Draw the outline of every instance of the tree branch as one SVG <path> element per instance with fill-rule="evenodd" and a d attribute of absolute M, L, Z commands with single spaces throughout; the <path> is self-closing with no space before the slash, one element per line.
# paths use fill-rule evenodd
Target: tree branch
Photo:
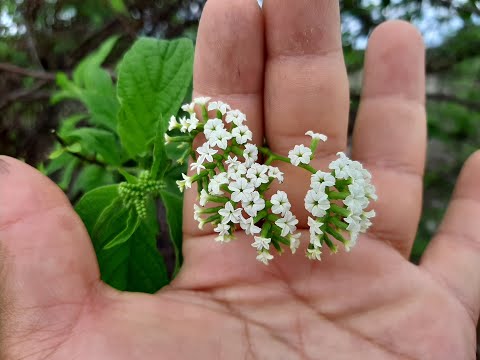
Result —
<path fill-rule="evenodd" d="M 56 74 L 43 71 L 32 70 L 23 68 L 9 63 L 0 63 L 0 72 L 8 72 L 20 75 L 34 78 L 53 82 L 56 78 Z"/>
<path fill-rule="evenodd" d="M 11 93 L 3 98 L 0 102 L 0 111 L 2 111 L 12 104 L 19 101 L 27 102 L 31 101 L 44 100 L 49 99 L 51 95 L 51 92 L 47 90 L 39 90 L 48 82 L 44 80 L 39 82 L 32 87 L 27 89 L 20 89 Z"/>

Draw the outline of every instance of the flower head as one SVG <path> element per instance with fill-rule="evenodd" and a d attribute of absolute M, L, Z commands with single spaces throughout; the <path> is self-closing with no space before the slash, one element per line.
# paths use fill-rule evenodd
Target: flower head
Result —
<path fill-rule="evenodd" d="M 305 164 L 309 164 L 311 160 L 312 151 L 308 148 L 306 147 L 302 144 L 303 145 L 296 145 L 293 150 L 290 150 L 288 156 L 291 162 L 294 166 L 298 166 L 302 163 Z"/>
<path fill-rule="evenodd" d="M 328 138 L 326 135 L 318 133 L 314 133 L 313 131 L 308 131 L 304 134 L 311 137 L 315 140 L 320 140 L 324 142 L 325 142 L 329 139 Z"/>

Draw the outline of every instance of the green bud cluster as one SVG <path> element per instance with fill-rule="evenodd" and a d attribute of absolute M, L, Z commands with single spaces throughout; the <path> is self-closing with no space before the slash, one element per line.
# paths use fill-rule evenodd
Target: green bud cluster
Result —
<path fill-rule="evenodd" d="M 140 218 L 145 218 L 147 214 L 146 204 L 148 197 L 158 195 L 160 191 L 164 188 L 164 184 L 160 181 L 152 179 L 149 171 L 143 171 L 137 179 L 137 182 L 131 183 L 124 182 L 119 185 L 119 193 L 125 206 L 130 208 L 134 207 L 137 213 Z"/>

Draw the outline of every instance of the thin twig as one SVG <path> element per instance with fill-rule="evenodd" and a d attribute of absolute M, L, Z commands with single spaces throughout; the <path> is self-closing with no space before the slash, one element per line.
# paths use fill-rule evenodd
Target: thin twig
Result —
<path fill-rule="evenodd" d="M 8 63 L 0 63 L 0 71 L 13 73 L 20 75 L 48 81 L 55 81 L 56 77 L 56 74 L 43 71 L 39 71 L 27 69 Z"/>

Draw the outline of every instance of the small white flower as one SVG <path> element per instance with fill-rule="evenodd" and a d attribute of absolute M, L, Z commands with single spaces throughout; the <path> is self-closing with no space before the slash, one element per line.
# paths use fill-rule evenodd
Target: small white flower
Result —
<path fill-rule="evenodd" d="M 245 231 L 246 235 L 253 235 L 257 234 L 261 232 L 261 228 L 255 225 L 254 223 L 254 219 L 252 218 L 244 219 L 242 216 L 240 223 L 240 227 Z"/>
<path fill-rule="evenodd" d="M 316 191 L 319 191 L 324 192 L 325 188 L 335 186 L 336 182 L 335 178 L 329 173 L 318 171 L 318 172 L 312 175 L 311 178 L 311 188 Z"/>
<path fill-rule="evenodd" d="M 350 184 L 348 187 L 350 194 L 343 202 L 347 207 L 350 212 L 356 215 L 360 215 L 363 211 L 369 204 L 368 198 L 366 197 L 365 192 L 363 187 L 357 183 Z"/>
<path fill-rule="evenodd" d="M 211 148 L 209 143 L 205 142 L 202 146 L 198 147 L 196 151 L 200 155 L 198 159 L 198 163 L 202 163 L 206 160 L 208 162 L 213 162 L 213 155 L 214 155 L 219 151 Z"/>
<path fill-rule="evenodd" d="M 336 179 L 348 179 L 350 175 L 349 174 L 349 168 L 351 161 L 343 152 L 340 152 L 336 154 L 340 157 L 336 160 L 332 161 L 329 165 L 329 169 L 334 170 Z"/>
<path fill-rule="evenodd" d="M 227 173 L 223 172 L 214 176 L 210 181 L 208 185 L 208 191 L 213 195 L 223 195 L 223 191 L 220 189 L 221 185 L 227 184 L 228 182 Z"/>
<path fill-rule="evenodd" d="M 312 154 L 312 152 L 309 148 L 305 147 L 302 143 L 302 145 L 296 145 L 293 150 L 290 150 L 288 156 L 294 166 L 299 166 L 301 162 L 302 163 L 305 164 L 309 164 L 311 160 L 310 158 Z"/>
<path fill-rule="evenodd" d="M 200 197 L 199 202 L 201 206 L 205 206 L 208 201 L 208 196 L 209 196 L 208 192 L 204 189 L 202 189 L 200 195 Z"/>
<path fill-rule="evenodd" d="M 191 188 L 192 184 L 192 178 L 186 175 L 187 174 L 182 174 L 183 180 L 180 180 L 176 181 L 177 185 L 179 188 L 180 192 L 184 192 L 182 191 L 186 188 Z"/>
<path fill-rule="evenodd" d="M 276 194 L 272 195 L 270 202 L 272 203 L 272 206 L 271 211 L 275 214 L 281 214 L 283 217 L 290 210 L 291 206 L 286 193 L 283 191 L 277 191 Z"/>
<path fill-rule="evenodd" d="M 241 208 L 235 209 L 232 204 L 231 202 L 227 202 L 224 208 L 219 210 L 218 212 L 222 217 L 222 223 L 227 224 L 230 222 L 234 223 L 238 223 L 240 222 L 242 209 Z"/>
<path fill-rule="evenodd" d="M 260 195 L 258 191 L 253 191 L 252 193 L 248 194 L 245 196 L 246 200 L 242 202 L 242 206 L 245 211 L 249 216 L 253 217 L 257 216 L 258 212 L 264 209 L 265 207 L 265 201 Z"/>
<path fill-rule="evenodd" d="M 181 109 L 184 111 L 190 113 L 188 114 L 193 114 L 195 111 L 195 103 L 193 102 L 191 103 L 190 103 L 182 105 Z"/>
<path fill-rule="evenodd" d="M 201 211 L 202 209 L 196 204 L 194 204 L 194 220 L 201 222 L 202 220 L 201 215 Z"/>
<path fill-rule="evenodd" d="M 183 133 L 187 132 L 188 130 L 189 125 L 186 117 L 183 117 L 179 119 L 180 127 L 180 131 Z"/>
<path fill-rule="evenodd" d="M 351 251 L 352 248 L 357 244 L 359 233 L 350 233 L 350 238 L 346 244 L 344 245 L 347 252 Z"/>
<path fill-rule="evenodd" d="M 229 110 L 225 119 L 226 122 L 229 123 L 233 122 L 235 125 L 240 126 L 242 125 L 245 120 L 246 122 L 246 115 L 241 112 L 242 111 L 236 110 L 231 110 L 230 112 Z"/>
<path fill-rule="evenodd" d="M 322 217 L 326 215 L 326 210 L 330 209 L 330 201 L 327 194 L 324 192 L 312 190 L 309 190 L 306 195 L 305 200 L 305 206 L 306 210 L 313 214 L 314 216 L 318 217 Z"/>
<path fill-rule="evenodd" d="M 164 134 L 165 145 L 166 144 L 170 144 L 172 139 L 173 138 L 168 135 L 169 134 Z"/>
<path fill-rule="evenodd" d="M 245 177 L 243 176 L 247 174 L 247 169 L 245 165 L 241 163 L 237 164 L 231 164 L 228 168 L 227 173 L 229 178 L 236 181 Z"/>
<path fill-rule="evenodd" d="M 374 210 L 372 210 L 368 212 L 365 212 L 362 214 L 360 226 L 360 232 L 365 233 L 372 224 L 372 223 L 370 220 L 370 218 L 372 218 L 376 216 L 376 214 Z"/>
<path fill-rule="evenodd" d="M 209 138 L 208 140 L 211 146 L 217 146 L 221 149 L 225 150 L 226 149 L 228 145 L 228 141 L 232 139 L 232 134 L 225 129 L 223 128 L 211 133 Z"/>
<path fill-rule="evenodd" d="M 321 260 L 321 253 L 322 253 L 320 249 L 319 248 L 315 248 L 313 249 L 307 249 L 307 258 L 312 259 L 310 260 L 315 260 L 315 259 L 319 261 Z"/>
<path fill-rule="evenodd" d="M 295 254 L 300 245 L 300 241 L 301 233 L 299 232 L 295 234 L 289 234 L 287 238 L 290 242 L 290 247 L 292 254 Z"/>
<path fill-rule="evenodd" d="M 235 137 L 237 143 L 240 144 L 244 144 L 248 142 L 249 140 L 251 141 L 253 137 L 253 135 L 249 128 L 245 125 L 242 125 L 237 127 L 232 130 L 232 136 Z"/>
<path fill-rule="evenodd" d="M 229 235 L 230 227 L 230 225 L 225 224 L 221 223 L 220 224 L 219 223 L 215 229 L 214 227 L 214 231 L 218 233 L 219 233 L 220 236 L 224 236 Z"/>
<path fill-rule="evenodd" d="M 277 179 L 280 184 L 283 183 L 284 179 L 284 175 L 280 170 L 278 167 L 270 166 L 269 165 L 268 176 L 271 178 Z"/>
<path fill-rule="evenodd" d="M 326 135 L 318 133 L 314 133 L 313 131 L 308 131 L 304 134 L 311 137 L 316 140 L 320 140 L 324 142 L 325 142 L 329 139 L 328 138 Z"/>
<path fill-rule="evenodd" d="M 198 97 L 193 100 L 193 101 L 195 104 L 200 105 L 202 106 L 207 104 L 211 99 L 210 97 Z"/>
<path fill-rule="evenodd" d="M 203 169 L 204 171 L 205 167 L 205 166 L 198 162 L 193 162 L 190 164 L 190 168 L 193 172 L 195 169 L 198 175 Z"/>
<path fill-rule="evenodd" d="M 249 197 L 249 193 L 250 194 L 255 190 L 253 185 L 249 183 L 246 179 L 242 178 L 239 178 L 238 180 L 229 184 L 228 188 L 232 191 L 231 198 L 234 202 L 241 202 L 248 201 Z"/>
<path fill-rule="evenodd" d="M 360 216 L 353 214 L 352 214 L 344 219 L 344 222 L 348 224 L 347 231 L 351 232 L 352 233 L 356 233 L 360 232 L 361 228 L 361 224 L 362 218 L 361 220 Z"/>
<path fill-rule="evenodd" d="M 268 250 L 270 245 L 271 239 L 258 236 L 254 236 L 255 241 L 250 245 L 255 248 L 259 251 L 264 250 L 262 249 Z"/>
<path fill-rule="evenodd" d="M 237 166 L 241 164 L 240 160 L 239 162 L 236 156 L 233 157 L 233 158 L 230 156 L 228 156 L 227 160 L 225 162 L 226 165 L 230 167 L 231 166 Z"/>
<path fill-rule="evenodd" d="M 261 251 L 263 252 L 259 252 L 256 258 L 259 261 L 266 265 L 268 265 L 270 260 L 274 259 L 273 258 L 273 256 L 267 251 Z"/>
<path fill-rule="evenodd" d="M 170 131 L 174 130 L 175 129 L 180 127 L 180 125 L 177 121 L 175 117 L 175 116 L 172 115 L 169 122 L 168 129 Z"/>
<path fill-rule="evenodd" d="M 315 220 L 314 218 L 308 217 L 308 224 L 311 232 L 317 235 L 322 235 L 323 233 L 322 229 L 321 228 L 324 224 Z"/>
<path fill-rule="evenodd" d="M 224 115 L 228 112 L 227 111 L 231 110 L 231 107 L 227 104 L 224 103 L 220 101 L 215 101 L 217 102 L 210 102 L 208 106 L 208 111 L 216 110 L 220 111 L 221 114 Z"/>
<path fill-rule="evenodd" d="M 287 211 L 285 215 L 281 218 L 275 221 L 275 224 L 281 228 L 281 236 L 284 237 L 296 231 L 296 224 L 298 224 L 298 221 L 291 211 Z"/>
<path fill-rule="evenodd" d="M 209 140 L 212 133 L 216 133 L 220 130 L 224 128 L 224 124 L 222 120 L 215 118 L 213 119 L 209 119 L 205 124 L 204 129 L 204 133 L 207 139 L 208 140 Z"/>
<path fill-rule="evenodd" d="M 187 131 L 190 132 L 196 129 L 198 125 L 199 121 L 197 118 L 195 113 L 194 113 L 192 114 L 191 114 L 190 118 L 186 120 L 186 124 L 188 125 Z"/>
<path fill-rule="evenodd" d="M 258 158 L 258 149 L 256 145 L 247 143 L 245 147 L 243 154 L 243 158 L 244 156 L 246 166 L 251 166 Z"/>
<path fill-rule="evenodd" d="M 268 166 L 256 163 L 254 163 L 247 171 L 246 177 L 253 183 L 253 185 L 257 188 L 263 184 L 265 184 L 269 182 L 269 178 L 267 174 L 268 168 Z"/>

